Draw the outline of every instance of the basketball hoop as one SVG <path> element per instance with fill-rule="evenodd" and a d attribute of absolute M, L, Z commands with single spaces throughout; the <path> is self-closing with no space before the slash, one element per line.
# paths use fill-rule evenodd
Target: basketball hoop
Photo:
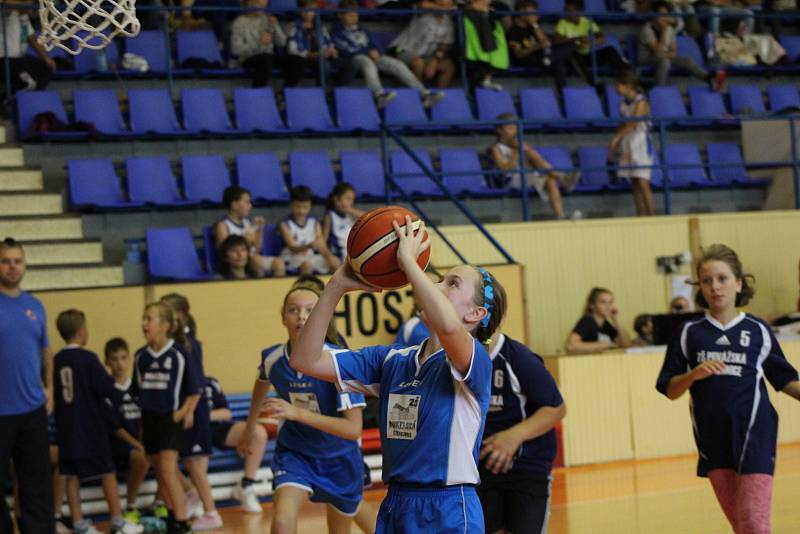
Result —
<path fill-rule="evenodd" d="M 140 25 L 135 12 L 135 0 L 40 0 L 39 14 L 42 28 L 39 41 L 48 51 L 58 47 L 75 56 L 84 48 L 99 50 L 104 48 L 118 35 L 133 37 L 139 33 Z"/>

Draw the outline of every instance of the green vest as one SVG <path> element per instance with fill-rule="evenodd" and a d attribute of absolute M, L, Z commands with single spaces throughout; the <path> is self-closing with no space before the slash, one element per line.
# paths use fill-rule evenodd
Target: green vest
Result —
<path fill-rule="evenodd" d="M 467 60 L 488 63 L 494 68 L 504 70 L 509 68 L 509 57 L 507 43 L 504 31 L 500 23 L 495 21 L 493 33 L 497 45 L 494 51 L 488 52 L 484 51 L 481 46 L 479 37 L 473 24 L 468 18 L 464 17 L 465 47 L 465 56 Z"/>

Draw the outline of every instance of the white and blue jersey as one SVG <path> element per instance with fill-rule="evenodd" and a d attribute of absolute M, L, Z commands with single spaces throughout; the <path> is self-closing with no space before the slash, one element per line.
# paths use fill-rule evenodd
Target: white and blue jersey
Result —
<path fill-rule="evenodd" d="M 779 392 L 790 382 L 798 380 L 797 371 L 787 362 L 777 341 L 767 325 L 752 315 L 742 313 L 724 326 L 709 315 L 683 325 L 678 336 L 669 345 L 655 388 L 665 395 L 671 378 L 686 373 L 706 361 L 713 360 L 726 363 L 723 373 L 694 382 L 690 388 L 691 399 L 690 406 L 696 444 L 699 451 L 698 476 L 706 476 L 709 470 L 722 468 L 735 470 L 741 474 L 762 473 L 771 475 L 774 471 L 778 421 L 778 415 L 769 400 L 764 378 Z"/>
<path fill-rule="evenodd" d="M 423 341 L 429 337 L 429 330 L 419 316 L 414 316 L 403 323 L 397 333 L 394 344 L 407 347 L 421 345 Z"/>
<path fill-rule="evenodd" d="M 125 383 L 122 384 L 116 383 L 114 385 L 121 395 L 116 398 L 109 398 L 108 400 L 112 407 L 114 415 L 117 421 L 117 426 L 124 429 L 134 437 L 138 439 L 141 429 L 141 410 L 136 399 L 132 394 L 132 380 L 130 379 Z"/>
<path fill-rule="evenodd" d="M 286 226 L 292 238 L 296 245 L 308 245 L 312 243 L 317 239 L 319 224 L 318 220 L 311 216 L 307 217 L 303 225 L 298 224 L 291 216 L 285 219 L 282 223 Z M 282 252 L 282 256 L 301 255 L 309 255 L 313 253 L 312 249 L 299 253 L 294 253 L 286 247 Z"/>
<path fill-rule="evenodd" d="M 492 363 L 480 342 L 474 339 L 471 366 L 464 376 L 453 368 L 443 350 L 438 351 L 420 365 L 419 356 L 424 346 L 403 347 L 395 345 L 366 347 L 358 351 L 344 350 L 331 350 L 340 388 L 344 391 L 365 392 L 380 398 L 380 426 L 383 460 L 383 481 L 388 484 L 409 484 L 423 486 L 444 486 L 479 483 L 478 453 L 490 396 Z"/>
<path fill-rule="evenodd" d="M 135 357 L 132 394 L 138 397 L 140 408 L 144 411 L 160 413 L 170 413 L 179 409 L 186 397 L 197 393 L 202 385 L 202 377 L 198 376 L 193 366 L 187 364 L 185 355 L 175 345 L 174 339 L 170 339 L 166 345 L 158 352 L 147 346 L 138 350 Z"/>
<path fill-rule="evenodd" d="M 346 213 L 340 213 L 332 209 L 327 212 L 330 223 L 330 234 L 328 240 L 328 245 L 332 253 L 343 260 L 347 254 L 346 247 L 348 237 L 351 229 L 354 224 L 354 220 Z"/>
<path fill-rule="evenodd" d="M 563 404 L 563 399 L 552 376 L 545 367 L 542 359 L 523 344 L 500 333 L 496 346 L 490 355 L 493 367 L 492 376 L 492 394 L 483 439 L 512 427 L 525 420 L 542 407 L 557 407 Z M 532 473 L 549 474 L 557 451 L 555 430 L 551 429 L 539 437 L 524 442 L 516 453 L 510 473 Z"/>

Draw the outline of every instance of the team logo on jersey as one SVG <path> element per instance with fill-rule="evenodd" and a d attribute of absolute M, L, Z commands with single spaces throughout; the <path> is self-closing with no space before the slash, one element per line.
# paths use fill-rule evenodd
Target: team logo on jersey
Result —
<path fill-rule="evenodd" d="M 38 317 L 34 311 L 35 310 L 33 310 L 29 308 L 25 310 L 25 314 L 27 318 L 33 321 L 37 321 Z"/>
<path fill-rule="evenodd" d="M 721 337 L 716 340 L 716 345 L 725 346 L 729 346 L 732 344 L 724 333 Z"/>
<path fill-rule="evenodd" d="M 164 363 L 164 368 L 167 370 L 171 370 L 172 364 L 172 360 L 170 359 L 166 359 Z"/>
<path fill-rule="evenodd" d="M 151 370 L 155 369 L 159 369 L 159 364 L 157 361 L 153 361 L 155 362 L 152 362 L 149 369 Z"/>
<path fill-rule="evenodd" d="M 321 413 L 316 395 L 313 393 L 289 392 L 290 403 L 294 406 L 310 411 L 317 414 Z"/>
<path fill-rule="evenodd" d="M 414 440 L 417 434 L 418 413 L 421 396 L 417 395 L 389 394 L 388 403 L 387 432 L 387 438 L 392 439 Z"/>

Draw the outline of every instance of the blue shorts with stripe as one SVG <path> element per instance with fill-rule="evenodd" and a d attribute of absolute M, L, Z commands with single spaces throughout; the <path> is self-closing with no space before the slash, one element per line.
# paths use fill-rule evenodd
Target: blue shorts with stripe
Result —
<path fill-rule="evenodd" d="M 357 449 L 350 453 L 330 458 L 314 458 L 278 446 L 275 452 L 271 466 L 273 473 L 273 490 L 277 490 L 282 486 L 294 486 L 307 490 L 310 494 L 310 501 L 330 504 L 344 515 L 354 515 L 358 509 L 363 493 L 364 467 L 361 451 Z"/>
<path fill-rule="evenodd" d="M 419 534 L 436 532 L 438 534 L 483 534 L 485 530 L 483 512 L 475 488 L 469 485 L 459 485 L 444 487 L 424 488 L 390 485 L 387 495 L 381 505 L 377 522 L 376 534 Z"/>

